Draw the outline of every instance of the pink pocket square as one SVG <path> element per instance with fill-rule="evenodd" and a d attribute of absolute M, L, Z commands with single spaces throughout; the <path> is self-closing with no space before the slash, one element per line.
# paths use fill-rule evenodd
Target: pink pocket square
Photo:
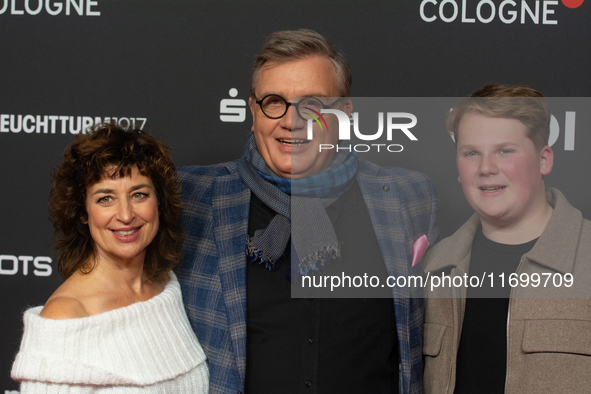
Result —
<path fill-rule="evenodd" d="M 413 267 L 421 260 L 425 253 L 429 245 L 429 242 L 426 236 L 424 234 L 414 242 L 413 247 L 413 253 L 411 267 Z"/>

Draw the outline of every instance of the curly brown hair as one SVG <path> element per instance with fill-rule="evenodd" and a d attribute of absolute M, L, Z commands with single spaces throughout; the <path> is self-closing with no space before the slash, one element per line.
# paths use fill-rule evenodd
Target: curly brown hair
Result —
<path fill-rule="evenodd" d="M 155 278 L 171 269 L 180 261 L 182 237 L 180 222 L 181 209 L 180 188 L 176 178 L 176 171 L 169 148 L 156 138 L 140 130 L 126 130 L 114 124 L 102 123 L 94 126 L 88 134 L 77 135 L 75 139 L 66 150 L 63 160 L 53 173 L 53 187 L 50 193 L 49 202 L 50 219 L 55 229 L 55 242 L 59 260 L 58 269 L 64 280 L 78 270 L 88 274 L 94 267 L 94 243 L 87 224 L 86 199 L 87 188 L 105 177 L 129 176 L 133 168 L 137 167 L 139 173 L 150 178 L 155 188 L 160 216 L 158 233 L 147 248 L 144 264 L 144 273 L 150 278 Z"/>

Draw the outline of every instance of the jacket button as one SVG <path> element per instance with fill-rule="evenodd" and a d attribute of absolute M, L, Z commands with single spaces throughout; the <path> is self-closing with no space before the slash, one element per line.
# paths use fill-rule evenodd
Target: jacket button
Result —
<path fill-rule="evenodd" d="M 309 380 L 305 382 L 305 384 L 307 387 L 311 387 L 312 384 Z"/>
<path fill-rule="evenodd" d="M 309 338 L 308 341 L 311 345 L 314 341 L 312 338 Z"/>
<path fill-rule="evenodd" d="M 389 191 L 390 189 L 391 188 L 387 185 L 385 185 L 381 188 L 385 191 Z"/>

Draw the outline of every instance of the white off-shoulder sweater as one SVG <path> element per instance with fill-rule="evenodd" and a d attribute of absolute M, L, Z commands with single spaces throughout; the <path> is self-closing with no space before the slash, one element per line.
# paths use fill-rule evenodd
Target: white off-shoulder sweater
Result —
<path fill-rule="evenodd" d="M 69 394 L 104 393 L 207 393 L 209 384 L 206 357 L 189 323 L 183 305 L 179 283 L 173 272 L 163 292 L 147 301 L 84 318 L 57 320 L 47 319 L 40 316 L 42 307 L 31 308 L 24 313 L 24 333 L 20 350 L 16 357 L 11 374 L 12 378 L 21 382 L 21 394 L 34 393 L 65 393 Z"/>

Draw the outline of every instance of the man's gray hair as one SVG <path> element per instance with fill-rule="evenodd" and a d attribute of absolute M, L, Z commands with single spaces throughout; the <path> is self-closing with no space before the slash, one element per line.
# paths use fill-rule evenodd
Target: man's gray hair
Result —
<path fill-rule="evenodd" d="M 307 29 L 300 29 L 296 30 L 291 30 L 274 32 L 266 38 L 265 42 L 260 52 L 256 55 L 251 75 L 250 84 L 250 93 L 251 97 L 255 97 L 255 88 L 259 72 L 265 63 L 269 61 L 281 63 L 304 58 L 308 56 L 319 55 L 327 57 L 332 63 L 335 69 L 340 95 L 344 97 L 350 97 L 352 81 L 352 77 L 349 65 L 344 55 L 333 47 L 324 36 L 313 30 Z"/>

